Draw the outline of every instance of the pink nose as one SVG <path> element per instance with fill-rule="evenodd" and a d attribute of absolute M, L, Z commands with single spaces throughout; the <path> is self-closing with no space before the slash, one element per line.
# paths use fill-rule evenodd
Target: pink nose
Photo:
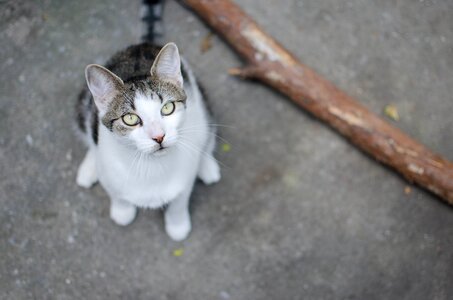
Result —
<path fill-rule="evenodd" d="M 165 134 L 161 134 L 163 135 L 156 136 L 152 138 L 152 139 L 158 143 L 159 144 L 161 144 L 162 143 L 165 136 Z"/>

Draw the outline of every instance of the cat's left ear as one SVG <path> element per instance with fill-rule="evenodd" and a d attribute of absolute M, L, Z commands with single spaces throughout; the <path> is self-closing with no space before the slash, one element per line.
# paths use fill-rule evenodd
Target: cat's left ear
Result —
<path fill-rule="evenodd" d="M 181 61 L 178 49 L 175 43 L 167 43 L 161 50 L 157 56 L 154 62 L 150 72 L 152 76 L 155 76 L 161 80 L 170 82 L 175 84 L 182 88 L 183 84 L 183 79 L 181 73 Z"/>

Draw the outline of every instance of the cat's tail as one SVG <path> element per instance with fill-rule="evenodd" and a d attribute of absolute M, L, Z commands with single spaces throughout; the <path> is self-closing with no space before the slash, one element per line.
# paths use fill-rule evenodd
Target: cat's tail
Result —
<path fill-rule="evenodd" d="M 163 29 L 162 20 L 163 12 L 164 0 L 143 0 L 144 7 L 142 20 L 144 21 L 145 25 L 145 33 L 142 37 L 143 42 L 150 42 L 154 43 L 159 41 L 163 36 Z"/>

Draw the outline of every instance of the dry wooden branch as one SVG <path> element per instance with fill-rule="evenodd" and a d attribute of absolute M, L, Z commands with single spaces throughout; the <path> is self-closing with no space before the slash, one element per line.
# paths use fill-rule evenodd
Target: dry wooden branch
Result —
<path fill-rule="evenodd" d="M 300 106 L 328 124 L 350 140 L 355 145 L 376 159 L 393 168 L 411 182 L 418 184 L 442 198 L 450 204 L 453 204 L 453 164 L 445 159 L 434 153 L 399 130 L 380 118 L 299 61 L 272 38 L 267 35 L 252 19 L 230 0 L 182 0 L 186 5 L 194 11 L 209 25 L 224 37 L 227 42 L 245 59 L 247 64 L 243 69 L 235 68 L 230 70 L 230 74 L 259 80 L 286 95 Z"/>

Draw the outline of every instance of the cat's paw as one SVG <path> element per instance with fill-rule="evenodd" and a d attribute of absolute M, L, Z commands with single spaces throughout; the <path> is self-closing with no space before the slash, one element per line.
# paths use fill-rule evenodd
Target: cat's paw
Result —
<path fill-rule="evenodd" d="M 79 167 L 78 170 L 76 179 L 76 183 L 80 186 L 84 188 L 89 188 L 93 186 L 98 180 L 97 172 L 96 167 L 95 161 L 95 157 L 92 151 L 88 151 L 83 161 Z"/>
<path fill-rule="evenodd" d="M 90 188 L 96 183 L 98 179 L 96 173 L 90 170 L 84 170 L 81 165 L 78 171 L 76 179 L 76 183 L 81 187 L 86 188 Z"/>
<path fill-rule="evenodd" d="M 177 220 L 180 222 L 170 222 L 166 220 L 165 221 L 165 229 L 168 235 L 172 240 L 177 241 L 181 241 L 187 238 L 191 230 L 191 224 L 190 217 L 187 217 L 182 220 Z"/>
<path fill-rule="evenodd" d="M 132 223 L 136 216 L 137 210 L 136 206 L 130 205 L 126 205 L 120 204 L 122 205 L 112 203 L 110 207 L 110 218 L 117 224 L 121 226 L 126 226 Z"/>
<path fill-rule="evenodd" d="M 204 184 L 209 185 L 217 182 L 221 179 L 220 168 L 217 161 L 212 157 L 208 157 L 203 160 L 200 166 L 200 168 L 198 173 L 198 177 L 202 180 Z"/>

